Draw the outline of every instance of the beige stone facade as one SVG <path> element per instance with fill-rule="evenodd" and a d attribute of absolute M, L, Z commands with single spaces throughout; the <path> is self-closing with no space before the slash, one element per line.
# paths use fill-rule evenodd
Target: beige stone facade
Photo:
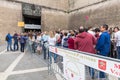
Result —
<path fill-rule="evenodd" d="M 0 40 L 5 40 L 5 36 L 9 31 L 12 35 L 15 31 L 20 32 L 21 30 L 21 28 L 17 26 L 17 24 L 19 21 L 23 21 L 22 8 L 22 3 L 28 3 L 37 5 L 41 6 L 42 10 L 41 13 L 40 17 L 41 15 L 41 22 L 42 30 L 47 30 L 47 31 L 51 29 L 55 30 L 56 29 L 57 31 L 57 27 L 64 28 L 68 28 L 67 24 L 68 20 L 67 15 L 65 12 L 67 9 L 68 11 L 68 6 L 67 4 L 68 0 L 8 0 L 10 1 L 6 0 L 0 0 L 0 29 L 1 27 L 0 32 Z"/>
<path fill-rule="evenodd" d="M 41 20 L 42 18 L 41 24 L 42 22 L 42 28 L 43 32 L 45 30 L 49 31 L 47 30 L 58 30 L 58 28 L 63 29 L 68 29 L 68 14 L 63 12 L 57 11 L 46 9 L 42 9 L 42 15 L 40 16 L 42 16 Z"/>
<path fill-rule="evenodd" d="M 17 22 L 20 21 L 22 21 L 22 10 L 21 5 L 17 3 L 13 3 L 5 1 L 0 1 L 0 40 L 3 39 L 1 40 L 5 40 L 5 36 L 9 31 L 12 35 L 15 31 L 20 32 L 21 29 L 17 26 Z"/>
<path fill-rule="evenodd" d="M 69 6 L 69 9 L 72 10 L 80 8 L 85 7 L 89 5 L 90 5 L 101 2 L 102 1 L 106 1 L 104 0 L 69 0 L 69 4 L 68 2 Z"/>
<path fill-rule="evenodd" d="M 14 31 L 20 32 L 21 30 L 21 28 L 17 27 L 17 25 L 18 21 L 22 21 L 23 20 L 22 17 L 23 17 L 22 12 L 22 3 L 28 3 L 38 5 L 41 7 L 41 22 L 42 30 L 57 30 L 58 28 L 63 29 L 76 29 L 80 26 L 82 25 L 86 27 L 90 26 L 97 27 L 105 23 L 110 25 L 110 27 L 119 26 L 120 24 L 120 9 L 119 3 L 120 5 L 120 0 L 8 0 L 0 0 L 0 39 L 4 40 L 5 34 L 9 32 L 14 33 Z"/>
<path fill-rule="evenodd" d="M 120 11 L 120 1 L 118 0 L 107 0 L 109 1 L 102 2 L 98 4 L 93 5 L 83 8 L 76 10 L 70 13 L 69 26 L 71 28 L 73 28 L 74 25 L 74 28 L 77 28 L 82 25 L 82 26 L 89 27 L 87 26 L 99 27 L 103 24 L 105 23 L 109 25 L 111 27 L 119 26 L 120 24 L 120 13 L 119 15 Z"/>
<path fill-rule="evenodd" d="M 68 8 L 68 0 L 14 0 L 17 1 L 24 2 L 28 3 L 35 4 L 39 5 L 53 8 L 62 10 L 66 11 Z"/>

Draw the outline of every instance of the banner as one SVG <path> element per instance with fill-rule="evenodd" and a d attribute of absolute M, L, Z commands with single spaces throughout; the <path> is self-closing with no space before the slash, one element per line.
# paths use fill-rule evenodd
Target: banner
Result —
<path fill-rule="evenodd" d="M 63 62 L 64 62 L 64 72 L 66 77 L 67 75 L 69 79 L 70 77 L 70 75 L 71 71 L 75 71 L 77 70 L 81 71 L 77 68 L 78 66 L 81 67 L 83 65 L 85 65 L 96 69 L 104 72 L 114 76 L 120 78 L 120 60 L 116 60 L 111 58 L 102 57 L 104 56 L 100 57 L 99 55 L 97 56 L 88 55 L 81 52 L 76 52 L 72 51 L 59 48 L 53 47 L 51 45 L 50 51 L 51 51 L 56 54 L 63 56 L 65 59 Z M 75 77 L 77 73 L 78 75 L 78 72 L 73 72 L 75 73 Z M 68 69 L 70 71 L 65 71 Z M 69 75 L 66 74 L 68 73 Z M 83 80 L 85 79 L 80 79 Z M 88 54 L 90 54 L 89 52 Z M 74 80 L 73 78 L 72 80 Z M 71 66 L 72 65 L 74 66 Z M 84 71 L 83 72 L 84 74 Z"/>
<path fill-rule="evenodd" d="M 50 51 L 63 57 L 63 66 L 64 72 L 63 73 L 65 74 L 63 74 L 65 78 L 65 79 L 70 80 L 86 80 L 85 77 L 85 65 L 84 65 L 80 63 L 79 64 L 79 59 L 77 62 L 76 58 L 73 58 L 73 56 L 70 56 L 66 55 L 66 51 L 63 50 L 55 47 L 49 47 L 49 51 Z M 67 54 L 69 54 L 68 52 Z"/>
<path fill-rule="evenodd" d="M 75 61 L 77 60 L 71 57 L 67 56 L 65 57 L 64 58 L 64 63 L 63 61 L 64 71 L 64 77 L 68 80 L 86 80 L 85 77 L 85 65 L 79 63 L 79 61 Z"/>

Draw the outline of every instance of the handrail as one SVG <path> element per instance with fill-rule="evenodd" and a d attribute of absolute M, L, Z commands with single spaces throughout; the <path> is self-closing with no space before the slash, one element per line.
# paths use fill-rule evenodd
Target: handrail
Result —
<path fill-rule="evenodd" d="M 96 57 L 105 59 L 117 62 L 120 62 L 120 60 L 118 59 L 113 58 L 105 56 L 97 55 L 98 54 L 89 53 L 81 51 L 71 49 L 67 48 L 65 48 L 57 46 L 52 46 L 55 47 L 62 49 L 71 51 L 83 54 Z"/>

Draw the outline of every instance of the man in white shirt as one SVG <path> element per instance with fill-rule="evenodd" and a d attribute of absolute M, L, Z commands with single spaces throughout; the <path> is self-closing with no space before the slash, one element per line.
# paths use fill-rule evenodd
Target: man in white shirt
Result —
<path fill-rule="evenodd" d="M 87 32 L 94 36 L 95 36 L 95 32 L 94 32 L 92 27 L 90 27 L 92 26 L 88 27 L 88 31 Z"/>
<path fill-rule="evenodd" d="M 118 27 L 115 27 L 114 29 L 115 35 L 115 39 L 114 39 L 116 43 L 117 51 L 117 58 L 120 59 L 120 32 Z"/>

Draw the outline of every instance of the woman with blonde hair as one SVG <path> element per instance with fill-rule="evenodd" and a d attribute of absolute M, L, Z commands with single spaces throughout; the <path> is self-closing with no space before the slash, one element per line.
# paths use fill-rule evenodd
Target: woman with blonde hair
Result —
<path fill-rule="evenodd" d="M 43 42 L 42 46 L 44 57 L 45 60 L 47 55 L 46 55 L 48 52 L 48 40 L 49 36 L 47 31 L 46 30 L 41 38 L 42 44 Z M 49 55 L 48 56 L 49 58 Z"/>
<path fill-rule="evenodd" d="M 50 31 L 49 33 L 49 37 L 48 40 L 49 46 L 52 45 L 50 46 L 55 46 L 56 44 L 56 40 L 55 36 L 54 31 Z M 49 51 L 50 61 L 51 63 L 52 61 L 52 54 L 54 53 L 50 52 Z M 56 62 L 56 56 L 55 58 L 56 54 L 54 54 L 54 59 Z"/>

